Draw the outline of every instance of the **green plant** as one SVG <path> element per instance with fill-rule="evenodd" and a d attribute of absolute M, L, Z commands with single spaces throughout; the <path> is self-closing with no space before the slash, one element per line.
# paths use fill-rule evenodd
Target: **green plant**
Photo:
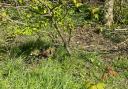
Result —
<path fill-rule="evenodd" d="M 22 58 L 17 58 L 19 59 L 8 59 L 4 62 L 1 64 L 0 79 L 0 84 L 1 89 L 5 89 L 9 88 L 14 89 L 23 89 L 21 88 L 27 89 L 31 88 L 32 89 L 36 89 L 34 88 L 41 89 L 63 89 L 79 89 L 83 86 L 80 85 L 80 81 L 76 82 L 73 77 L 73 76 L 68 73 L 69 72 L 64 72 L 64 70 L 62 68 L 61 64 L 57 61 L 50 59 L 47 61 L 43 61 L 43 62 L 39 64 L 27 65 L 26 67 Z M 67 71 L 66 69 L 65 71 Z"/>

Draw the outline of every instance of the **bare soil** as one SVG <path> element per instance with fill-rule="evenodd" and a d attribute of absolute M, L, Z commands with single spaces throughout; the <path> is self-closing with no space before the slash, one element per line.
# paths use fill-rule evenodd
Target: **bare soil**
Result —
<path fill-rule="evenodd" d="M 96 29 L 84 28 L 77 28 L 77 30 L 75 31 L 73 36 L 71 40 L 71 47 L 75 49 L 83 50 L 89 52 L 98 52 L 106 55 L 104 56 L 103 54 L 104 58 L 105 58 L 109 56 L 111 60 L 114 57 L 125 56 L 125 57 L 127 56 L 128 58 L 128 34 L 121 34 L 121 32 L 115 31 L 108 31 L 108 33 L 114 33 L 112 34 L 111 34 L 107 37 L 106 33 L 105 35 L 104 32 L 101 32 Z M 115 39 L 117 38 L 117 43 L 114 39 L 113 41 L 112 38 Z M 114 36 L 116 37 L 113 37 Z"/>

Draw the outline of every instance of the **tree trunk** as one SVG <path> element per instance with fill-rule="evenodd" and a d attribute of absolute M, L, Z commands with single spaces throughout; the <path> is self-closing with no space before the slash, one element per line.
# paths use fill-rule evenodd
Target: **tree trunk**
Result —
<path fill-rule="evenodd" d="M 114 21 L 113 20 L 113 15 L 114 1 L 116 0 L 106 0 L 105 5 L 106 10 L 105 13 L 106 13 L 105 16 L 106 21 L 106 25 L 109 29 L 111 27 Z"/>

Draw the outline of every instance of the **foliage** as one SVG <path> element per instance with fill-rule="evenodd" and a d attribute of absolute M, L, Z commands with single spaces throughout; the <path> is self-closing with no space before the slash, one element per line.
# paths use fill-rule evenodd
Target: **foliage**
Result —
<path fill-rule="evenodd" d="M 58 1 L 54 2 L 50 1 L 46 1 L 34 0 L 26 3 L 22 0 L 20 0 L 16 2 L 14 1 L 8 2 L 9 7 L 5 8 L 3 6 L 1 14 L 1 17 L 3 21 L 1 25 L 5 23 L 7 23 L 4 29 L 7 29 L 11 35 L 17 36 L 18 35 L 31 35 L 36 34 L 40 35 L 38 33 L 40 30 L 48 32 L 53 32 L 49 34 L 55 37 L 55 36 L 59 36 L 62 41 L 64 46 L 67 48 L 67 46 L 69 43 L 71 36 L 72 29 L 74 29 L 74 20 L 72 19 L 73 9 L 72 9 L 73 7 L 68 6 L 69 1 Z M 62 32 L 68 33 L 69 35 L 69 40 L 66 40 L 63 36 Z M 14 7 L 12 3 L 16 4 L 16 7 L 14 4 Z M 52 40 L 56 39 L 57 38 L 52 38 Z M 11 25 L 15 25 L 15 27 L 13 26 Z M 70 2 L 73 4 L 71 1 Z M 13 31 L 10 31 L 11 30 Z"/>
<path fill-rule="evenodd" d="M 123 24 L 126 25 L 128 24 L 128 11 L 127 13 L 128 9 L 128 5 L 127 7 L 128 1 L 126 0 L 121 0 L 123 1 L 117 0 L 115 0 L 115 4 L 114 13 L 115 11 L 114 17 L 115 23 L 123 25 Z"/>
<path fill-rule="evenodd" d="M 123 89 L 127 89 L 128 86 L 126 85 L 128 76 L 127 68 L 128 63 L 127 58 L 118 58 L 116 59 L 112 58 L 109 62 L 109 57 L 103 59 L 100 53 L 96 52 L 86 52 L 85 49 L 82 51 L 75 50 L 72 46 L 71 41 L 72 36 L 74 35 L 75 29 L 78 29 L 82 27 L 87 27 L 83 30 L 90 29 L 90 28 L 86 26 L 91 26 L 91 29 L 93 28 L 95 32 L 94 33 L 97 37 L 97 39 L 103 35 L 113 41 L 118 43 L 125 39 L 119 34 L 115 34 L 107 32 L 107 31 L 104 25 L 104 5 L 96 3 L 92 4 L 86 1 L 82 0 L 1 0 L 0 3 L 0 63 L 1 67 L 0 68 L 0 89 L 61 89 L 105 89 L 105 87 L 109 89 L 117 89 L 115 88 Z M 115 0 L 114 16 L 114 20 L 116 25 L 128 25 L 127 1 L 125 4 L 125 0 Z M 46 58 L 39 58 L 36 56 L 40 53 L 40 49 L 47 49 L 51 47 L 55 48 L 54 55 Z M 106 81 L 101 78 L 104 74 L 111 75 L 114 73 L 117 73 L 117 76 L 107 76 Z M 111 66 L 116 70 L 111 70 L 106 72 L 106 66 Z M 102 27 L 104 31 L 100 35 L 99 29 L 102 30 Z M 105 43 L 97 41 L 100 45 Z M 94 36 L 90 32 L 89 37 Z M 92 46 L 89 47 L 94 47 L 90 43 L 86 43 Z M 30 60 L 32 62 L 26 62 L 26 60 Z M 122 1 L 121 7 L 119 1 Z M 79 40 L 88 40 L 83 38 Z M 74 44 L 79 45 L 79 41 L 78 43 L 77 42 Z M 92 43 L 95 39 L 90 40 Z M 98 1 L 104 1 L 102 0 L 95 0 Z M 35 56 L 31 56 L 32 53 Z"/>
<path fill-rule="evenodd" d="M 85 58 L 80 58 L 79 59 L 78 54 L 71 57 L 65 57 L 65 60 L 61 61 L 61 62 L 56 59 L 52 58 L 50 58 L 47 60 L 41 60 L 37 63 L 38 62 L 34 62 L 30 64 L 27 64 L 23 61 L 25 60 L 24 57 L 15 58 L 11 59 L 6 56 L 0 63 L 1 67 L 0 68 L 0 88 L 3 89 L 9 89 L 7 88 L 16 89 L 20 89 L 24 88 L 26 89 L 35 88 L 40 89 L 44 88 L 53 89 L 63 89 L 61 88 L 68 89 L 105 89 L 105 87 L 111 89 L 115 88 L 120 89 L 120 88 L 127 89 L 127 85 L 125 82 L 128 80 L 124 78 L 127 77 L 127 71 L 121 72 L 119 72 L 120 76 L 113 77 L 109 77 L 106 81 L 101 81 L 101 75 L 105 72 L 102 70 L 106 70 L 104 69 L 104 65 L 105 67 L 107 62 L 103 61 L 103 65 L 98 65 L 97 67 L 97 63 L 92 63 L 91 64 L 89 60 L 85 60 Z M 120 60 L 126 60 L 124 59 L 114 59 L 118 61 L 117 62 L 113 60 L 113 62 L 112 63 L 116 70 L 120 70 L 121 71 L 126 69 L 127 67 L 127 63 L 124 63 Z M 93 56 L 95 56 L 94 60 L 96 60 L 94 62 L 97 60 L 102 61 L 95 55 Z M 90 59 L 92 58 L 92 53 L 89 57 L 89 53 L 87 58 Z"/>
<path fill-rule="evenodd" d="M 89 82 L 87 83 L 86 84 L 87 89 L 105 89 L 105 84 L 104 83 L 100 83 L 94 84 Z"/>
<path fill-rule="evenodd" d="M 2 64 L 1 68 L 0 77 L 1 75 L 0 81 L 1 89 L 5 89 L 9 88 L 14 89 L 23 89 L 21 88 L 28 89 L 30 88 L 35 89 L 33 88 L 42 89 L 42 88 L 49 89 L 67 89 L 77 89 L 81 87 L 80 84 L 74 81 L 73 76 L 67 73 L 65 74 L 63 71 L 63 70 L 60 65 L 57 61 L 52 61 L 50 60 L 42 63 L 38 65 L 29 66 L 25 66 L 25 65 L 22 60 L 23 59 L 12 59 L 7 61 Z M 15 60 L 17 61 L 12 61 Z"/>

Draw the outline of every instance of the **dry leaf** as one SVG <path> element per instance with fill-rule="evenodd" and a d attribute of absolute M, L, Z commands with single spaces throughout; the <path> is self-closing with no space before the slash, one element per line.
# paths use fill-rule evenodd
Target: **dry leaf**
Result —
<path fill-rule="evenodd" d="M 108 66 L 105 72 L 102 76 L 101 78 L 102 80 L 106 80 L 109 79 L 107 78 L 111 76 L 114 77 L 118 75 L 118 74 L 115 70 L 111 69 L 113 68 L 109 66 L 109 68 Z"/>
<path fill-rule="evenodd" d="M 108 66 L 107 71 L 110 77 L 111 76 L 117 76 L 119 74 L 115 71 L 110 67 L 109 68 Z"/>

